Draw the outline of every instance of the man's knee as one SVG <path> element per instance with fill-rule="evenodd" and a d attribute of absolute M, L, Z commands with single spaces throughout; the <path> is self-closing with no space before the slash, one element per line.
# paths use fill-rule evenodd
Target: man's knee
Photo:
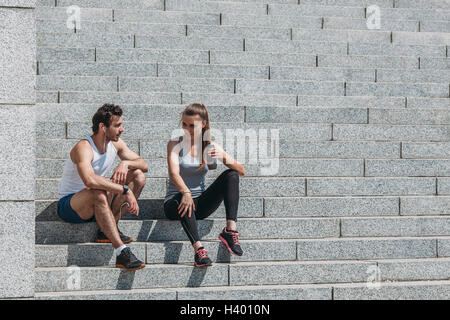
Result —
<path fill-rule="evenodd" d="M 99 205 L 108 205 L 108 199 L 107 192 L 104 190 L 92 190 L 92 194 L 94 203 L 94 205 L 98 206 Z"/>
<path fill-rule="evenodd" d="M 144 173 L 139 169 L 137 169 L 133 171 L 133 177 L 132 181 L 137 185 L 141 187 L 142 187 L 145 185 L 146 181 L 146 177 Z"/>

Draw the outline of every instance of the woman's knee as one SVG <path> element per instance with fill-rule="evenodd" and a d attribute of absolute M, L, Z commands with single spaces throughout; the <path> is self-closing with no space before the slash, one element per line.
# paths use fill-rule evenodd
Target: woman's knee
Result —
<path fill-rule="evenodd" d="M 224 174 L 226 179 L 229 180 L 237 182 L 239 182 L 239 175 L 237 171 L 233 169 L 229 169 L 224 172 Z"/>

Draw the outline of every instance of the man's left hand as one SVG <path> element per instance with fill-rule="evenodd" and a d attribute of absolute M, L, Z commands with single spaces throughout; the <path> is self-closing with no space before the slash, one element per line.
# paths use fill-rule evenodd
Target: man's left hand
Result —
<path fill-rule="evenodd" d="M 128 171 L 128 164 L 124 161 L 122 161 L 117 167 L 114 172 L 111 178 L 112 182 L 117 183 L 123 185 L 125 185 L 127 177 Z"/>

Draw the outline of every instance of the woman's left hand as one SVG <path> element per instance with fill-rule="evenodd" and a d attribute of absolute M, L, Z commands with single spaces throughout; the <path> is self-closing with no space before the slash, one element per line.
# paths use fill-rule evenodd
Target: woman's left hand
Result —
<path fill-rule="evenodd" d="M 210 157 L 221 160 L 224 158 L 225 154 L 223 149 L 215 146 L 211 147 L 207 152 Z"/>

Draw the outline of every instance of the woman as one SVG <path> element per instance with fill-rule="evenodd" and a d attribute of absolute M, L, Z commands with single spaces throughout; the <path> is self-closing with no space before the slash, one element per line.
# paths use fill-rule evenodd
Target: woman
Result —
<path fill-rule="evenodd" d="M 219 206 L 224 201 L 227 222 L 225 227 L 218 237 L 225 245 L 230 253 L 241 256 L 243 253 L 239 243 L 236 226 L 239 196 L 239 175 L 244 176 L 245 172 L 244 167 L 230 156 L 218 145 L 210 140 L 210 124 L 207 109 L 203 104 L 191 104 L 185 108 L 181 115 L 182 127 L 185 133 L 176 141 L 170 141 L 167 146 L 169 178 L 169 184 L 164 203 L 164 211 L 167 218 L 172 220 L 179 219 L 194 249 L 194 266 L 199 267 L 210 266 L 212 263 L 200 240 L 198 233 L 197 219 L 203 219 L 211 215 Z M 217 159 L 223 162 L 229 169 L 225 171 L 205 190 L 205 176 L 208 170 L 214 168 Z"/>

